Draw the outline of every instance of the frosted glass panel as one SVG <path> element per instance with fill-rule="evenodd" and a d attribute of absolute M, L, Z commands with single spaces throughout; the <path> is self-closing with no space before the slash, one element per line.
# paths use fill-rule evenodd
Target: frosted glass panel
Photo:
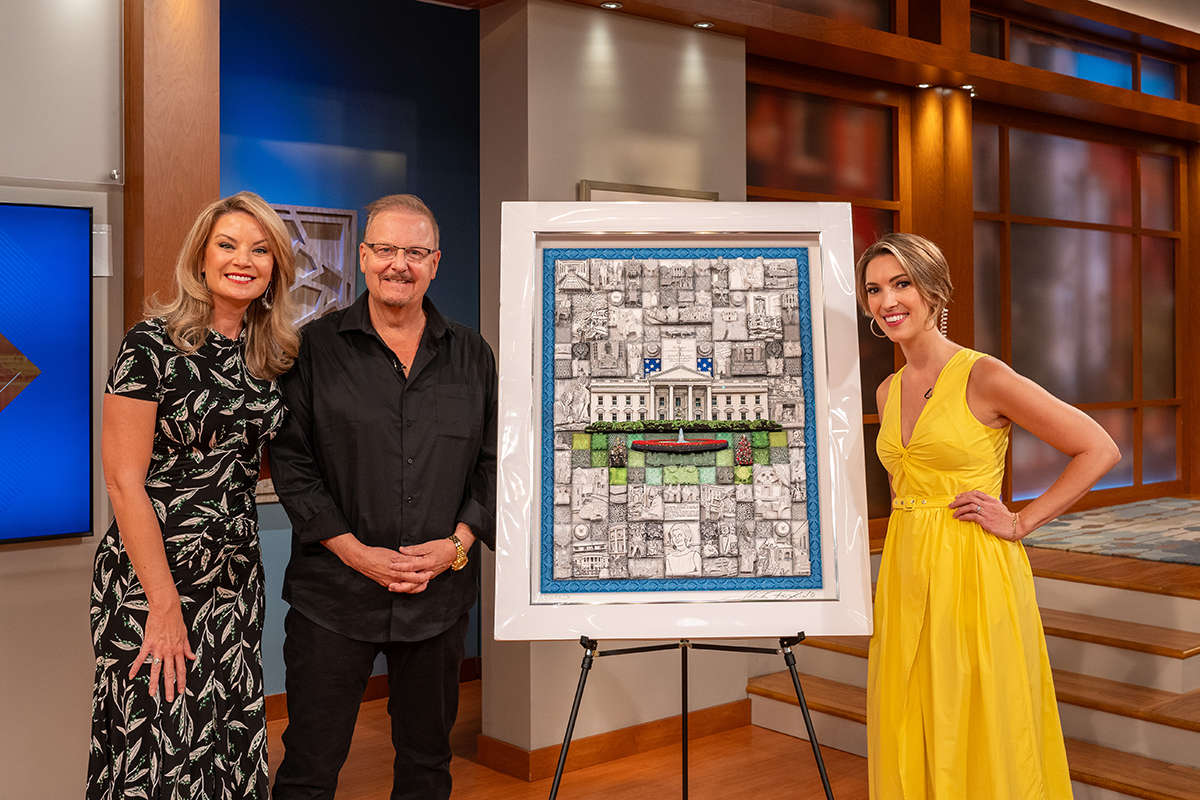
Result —
<path fill-rule="evenodd" d="M 974 349 L 997 357 L 1001 357 L 1001 316 L 1003 311 L 1001 287 L 1001 239 L 1003 228 L 998 222 L 976 221 L 974 225 Z"/>
<path fill-rule="evenodd" d="M 1037 497 L 1049 487 L 1057 478 L 1069 461 L 1068 457 L 1052 447 L 1042 442 L 1024 429 L 1014 425 L 1012 431 L 1012 485 L 1013 499 L 1018 501 Z"/>
<path fill-rule="evenodd" d="M 972 130 L 973 158 L 973 206 L 975 211 L 990 212 L 1000 212 L 999 126 L 984 124 L 974 124 Z"/>
<path fill-rule="evenodd" d="M 1106 431 L 1112 438 L 1120 450 L 1121 458 L 1117 465 L 1096 484 L 1096 489 L 1101 489 L 1132 486 L 1134 481 L 1134 429 L 1135 413 L 1133 409 L 1107 409 L 1088 412 Z"/>
<path fill-rule="evenodd" d="M 1039 496 L 1055 481 L 1071 459 L 1018 426 L 1014 426 L 1012 438 L 1012 483 L 1014 500 L 1024 500 Z M 1096 484 L 1097 489 L 1133 486 L 1133 431 L 1134 411 L 1130 409 L 1095 410 L 1089 414 L 1109 433 L 1121 451 L 1121 461 Z"/>
<path fill-rule="evenodd" d="M 1052 35 L 1017 25 L 1010 25 L 1010 60 L 1017 63 L 1122 88 L 1133 89 L 1133 58 L 1131 53 L 1100 46 L 1074 39 Z"/>
<path fill-rule="evenodd" d="M 1175 308 L 1175 240 L 1151 237 L 1144 237 L 1142 241 L 1142 313 L 1143 397 L 1147 399 L 1163 399 L 1176 397 Z"/>
<path fill-rule="evenodd" d="M 1070 404 L 1132 400 L 1133 343 L 1132 338 L 1132 236 L 1085 230 L 1014 224 L 1012 228 L 1011 308 L 1012 360 L 1013 368 L 1041 385 Z"/>
<path fill-rule="evenodd" d="M 1010 129 L 1010 172 L 1011 212 L 1016 215 L 1116 225 L 1130 225 L 1132 216 L 1132 151 L 1115 146 L 1015 129 Z"/>
<path fill-rule="evenodd" d="M 971 52 L 995 58 L 1002 58 L 1002 23 L 999 19 L 978 14 L 972 13 L 970 21 L 971 41 Z"/>
<path fill-rule="evenodd" d="M 1169 99 L 1177 99 L 1178 95 L 1177 77 L 1177 69 L 1175 65 L 1164 61 L 1143 56 L 1141 60 L 1141 91 L 1148 94 Z"/>
<path fill-rule="evenodd" d="M 853 239 L 854 254 L 856 259 L 864 250 L 876 241 L 884 234 L 895 230 L 894 217 L 894 212 L 884 209 L 877 209 L 859 206 L 852 206 Z"/>
<path fill-rule="evenodd" d="M 1143 448 L 1142 483 L 1152 483 L 1176 480 L 1178 476 L 1176 442 L 1176 421 L 1177 409 L 1173 407 L 1151 407 L 1143 410 L 1142 448 Z"/>
<path fill-rule="evenodd" d="M 1176 230 L 1175 217 L 1175 179 L 1177 162 L 1174 157 L 1142 154 L 1140 158 L 1142 222 L 1143 227 L 1161 230 Z"/>
<path fill-rule="evenodd" d="M 890 107 L 874 106 L 753 84 L 747 86 L 747 184 L 755 186 L 855 197 L 893 200 L 893 112 Z"/>

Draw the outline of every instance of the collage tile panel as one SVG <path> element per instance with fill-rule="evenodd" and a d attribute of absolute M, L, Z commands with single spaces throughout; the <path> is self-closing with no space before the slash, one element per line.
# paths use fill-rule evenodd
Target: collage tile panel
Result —
<path fill-rule="evenodd" d="M 814 403 L 811 307 L 807 248 L 656 248 L 546 249 L 543 258 L 543 491 L 539 582 L 544 593 L 817 589 L 822 585 L 815 429 L 805 413 Z M 771 420 L 783 430 L 688 433 L 686 439 L 724 440 L 724 448 L 704 452 L 643 452 L 634 441 L 677 440 L 678 434 L 588 431 L 590 424 L 645 420 Z"/>

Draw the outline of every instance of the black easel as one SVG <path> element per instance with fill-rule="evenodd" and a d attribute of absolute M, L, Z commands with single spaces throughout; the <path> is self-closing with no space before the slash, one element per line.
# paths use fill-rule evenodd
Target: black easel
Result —
<path fill-rule="evenodd" d="M 789 669 L 827 800 L 834 800 L 833 795 L 808 708 L 801 686 L 792 649 L 806 637 L 802 631 L 793 637 L 779 638 L 779 649 L 698 643 L 683 639 L 675 643 L 621 649 L 599 652 L 597 641 L 582 635 L 579 642 L 585 651 L 581 666 L 581 673 L 554 777 L 549 800 L 556 800 L 588 673 L 595 657 L 662 651 L 678 647 L 681 653 L 682 735 L 682 799 L 688 799 L 688 677 L 687 654 L 688 649 L 768 654 L 782 654 Z"/>

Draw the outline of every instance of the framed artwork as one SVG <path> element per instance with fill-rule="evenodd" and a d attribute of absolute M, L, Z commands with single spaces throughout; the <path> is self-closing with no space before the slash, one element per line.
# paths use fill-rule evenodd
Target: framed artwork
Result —
<path fill-rule="evenodd" d="M 691 190 L 586 180 L 581 180 L 578 185 L 577 198 L 581 201 L 601 202 L 674 201 L 719 201 L 719 192 Z"/>
<path fill-rule="evenodd" d="M 828 203 L 579 203 L 505 203 L 502 227 L 499 491 L 495 630 L 497 639 L 614 639 L 866 634 L 871 630 L 868 546 L 849 205 Z"/>

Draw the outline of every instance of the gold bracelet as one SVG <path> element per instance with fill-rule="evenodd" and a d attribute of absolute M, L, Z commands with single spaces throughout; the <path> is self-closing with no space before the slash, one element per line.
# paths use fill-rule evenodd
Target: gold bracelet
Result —
<path fill-rule="evenodd" d="M 1015 512 L 1012 517 L 1012 541 L 1018 541 L 1017 536 L 1017 523 L 1019 516 L 1019 512 Z"/>

